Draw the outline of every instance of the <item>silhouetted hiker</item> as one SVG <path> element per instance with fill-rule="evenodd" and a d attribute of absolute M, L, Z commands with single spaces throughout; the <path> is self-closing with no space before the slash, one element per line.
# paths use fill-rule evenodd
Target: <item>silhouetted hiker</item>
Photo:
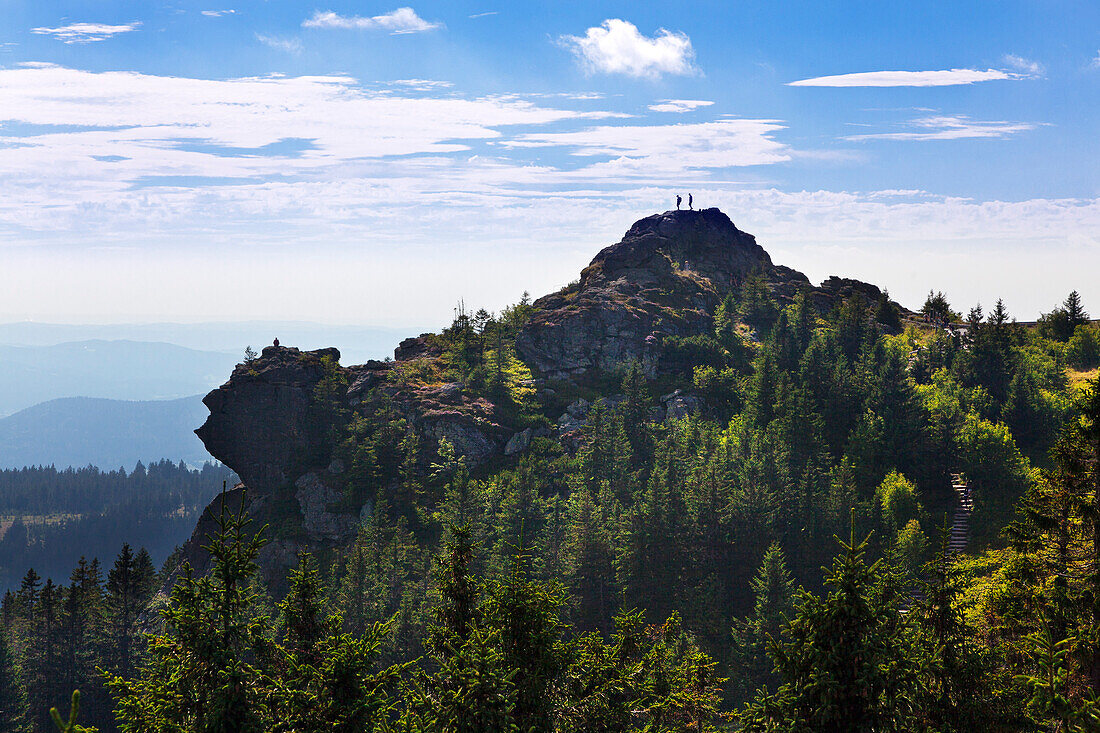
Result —
<path fill-rule="evenodd" d="M 682 199 L 680 195 L 676 195 L 676 206 L 677 210 L 680 210 L 681 206 Z"/>
<path fill-rule="evenodd" d="M 277 347 L 280 345 L 279 339 L 276 337 L 273 342 L 273 344 L 276 348 Z"/>
<path fill-rule="evenodd" d="M 694 208 L 693 207 L 693 197 L 691 193 L 689 193 L 688 200 L 689 206 L 689 210 Z"/>

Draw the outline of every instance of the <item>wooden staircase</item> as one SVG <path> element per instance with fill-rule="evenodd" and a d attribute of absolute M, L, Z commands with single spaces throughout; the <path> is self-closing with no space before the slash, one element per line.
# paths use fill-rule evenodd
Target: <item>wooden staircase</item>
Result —
<path fill-rule="evenodd" d="M 957 503 L 954 513 L 947 548 L 949 554 L 954 555 L 964 552 L 968 544 L 970 516 L 973 511 L 973 501 L 968 483 L 962 474 L 952 474 L 952 487 L 956 495 Z"/>
<path fill-rule="evenodd" d="M 943 561 L 945 565 L 951 564 L 956 556 L 965 551 L 969 540 L 969 531 L 970 517 L 973 511 L 973 501 L 968 483 L 962 474 L 951 474 L 952 486 L 956 496 L 956 506 L 953 513 L 953 518 L 948 537 L 946 551 Z M 926 597 L 924 591 L 918 587 L 911 591 L 910 599 L 906 601 L 900 611 L 903 615 L 909 613 L 912 603 L 922 603 Z"/>

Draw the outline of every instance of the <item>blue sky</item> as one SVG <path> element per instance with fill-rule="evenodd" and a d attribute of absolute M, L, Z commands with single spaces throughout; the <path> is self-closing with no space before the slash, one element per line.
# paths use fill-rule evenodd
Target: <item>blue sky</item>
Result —
<path fill-rule="evenodd" d="M 1100 315 L 1100 268 L 1100 5 L 1094 2 L 669 2 L 507 3 L 419 2 L 412 6 L 367 2 L 46 2 L 7 2 L 0 30 L 0 244 L 10 281 L 0 292 L 0 318 L 89 321 L 296 318 L 348 323 L 436 324 L 458 299 L 492 308 L 560 286 L 640 216 L 669 208 L 676 191 L 723 209 L 780 261 L 818 280 L 835 273 L 872 280 L 914 308 L 929 288 L 943 289 L 961 309 L 1004 296 L 1012 312 L 1029 319 L 1077 287 Z"/>

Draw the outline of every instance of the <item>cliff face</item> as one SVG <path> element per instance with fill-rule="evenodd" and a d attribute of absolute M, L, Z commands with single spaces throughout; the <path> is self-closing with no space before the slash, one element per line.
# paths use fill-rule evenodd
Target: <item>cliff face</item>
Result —
<path fill-rule="evenodd" d="M 607 370 L 636 359 L 651 377 L 658 369 L 663 338 L 709 333 L 712 326 L 711 314 L 726 292 L 737 290 L 749 276 L 760 276 L 779 303 L 786 302 L 803 290 L 819 310 L 826 311 L 857 290 L 872 302 L 882 295 L 876 286 L 834 277 L 815 289 L 803 273 L 775 264 L 753 236 L 739 230 L 725 214 L 715 208 L 696 211 L 678 210 L 650 216 L 636 222 L 619 242 L 597 253 L 576 284 L 535 301 L 536 311 L 516 342 L 522 357 L 543 376 L 553 379 L 577 378 L 593 370 Z"/>
<path fill-rule="evenodd" d="M 338 350 L 331 348 L 304 352 L 292 347 L 268 346 L 257 359 L 237 366 L 227 382 L 203 398 L 211 414 L 196 433 L 213 456 L 235 470 L 243 483 L 210 504 L 184 549 L 183 558 L 202 573 L 210 562 L 202 546 L 208 542 L 224 498 L 232 511 L 242 506 L 257 528 L 268 523 L 273 529 L 259 559 L 262 573 L 270 587 L 277 589 L 300 549 L 315 550 L 343 545 L 352 540 L 370 503 L 355 503 L 345 490 L 347 467 L 335 455 L 331 418 L 385 401 L 394 419 L 402 419 L 430 447 L 446 437 L 472 467 L 501 452 L 509 434 L 497 422 L 493 403 L 464 394 L 460 383 L 402 388 L 387 378 L 392 368 L 414 361 L 437 358 L 439 352 L 413 338 L 398 349 L 399 361 L 340 367 Z"/>
<path fill-rule="evenodd" d="M 227 383 L 209 393 L 203 400 L 211 412 L 204 424 L 195 431 L 210 453 L 227 465 L 233 467 L 244 484 L 262 492 L 286 482 L 292 465 L 322 449 L 324 436 L 310 409 L 315 388 L 324 375 L 322 357 L 329 357 L 332 362 L 339 362 L 340 352 L 334 348 L 304 353 L 295 348 L 267 346 L 255 361 L 237 365 Z"/>
<path fill-rule="evenodd" d="M 350 542 L 371 504 L 345 490 L 348 468 L 334 456 L 334 436 L 325 414 L 370 414 L 381 403 L 390 419 L 399 419 L 429 447 L 446 437 L 470 466 L 524 450 L 533 437 L 554 437 L 573 447 L 589 403 L 578 399 L 558 418 L 556 429 L 509 426 L 491 400 L 468 392 L 463 384 L 405 379 L 401 374 L 430 371 L 442 358 L 439 341 L 429 334 L 404 340 L 395 351 L 395 361 L 343 367 L 336 349 L 301 352 L 295 348 L 269 346 L 255 360 L 237 366 L 227 382 L 204 398 L 211 415 L 196 432 L 210 453 L 238 473 L 244 483 L 228 495 L 232 506 L 243 505 L 258 526 L 268 522 L 279 529 L 260 557 L 262 572 L 276 589 L 299 549 L 317 550 Z M 664 339 L 713 332 L 712 313 L 722 298 L 751 276 L 758 275 L 781 304 L 803 290 L 822 312 L 857 291 L 872 302 L 881 295 L 874 285 L 834 277 L 814 288 L 800 272 L 774 264 L 752 235 L 739 231 L 721 210 L 670 211 L 636 221 L 620 242 L 597 253 L 576 284 L 535 301 L 532 315 L 516 339 L 516 350 L 544 386 L 546 379 L 581 379 L 637 359 L 651 377 L 659 370 Z M 215 500 L 184 550 L 184 557 L 202 571 L 209 562 L 202 550 L 221 504 Z M 658 420 L 703 409 L 698 398 L 676 392 L 662 397 Z M 324 404 L 319 404 L 319 384 L 325 387 Z M 395 475 L 381 479 L 392 487 Z"/>

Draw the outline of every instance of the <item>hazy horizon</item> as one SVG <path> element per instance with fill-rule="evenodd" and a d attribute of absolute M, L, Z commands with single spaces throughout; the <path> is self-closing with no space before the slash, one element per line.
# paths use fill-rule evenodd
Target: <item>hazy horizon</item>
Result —
<path fill-rule="evenodd" d="M 833 274 L 874 282 L 912 309 L 930 289 L 943 290 L 960 311 L 1004 297 L 1011 314 L 1029 321 L 1076 289 L 1100 311 L 1100 213 L 1096 112 L 1100 98 L 1100 6 L 1087 2 L 1001 4 L 994 13 L 978 2 L 895 5 L 720 3 L 496 7 L 429 0 L 407 7 L 339 2 L 323 8 L 261 2 L 81 5 L 49 0 L 12 3 L 0 34 L 0 243 L 9 279 L 0 297 L 0 319 L 101 322 L 289 319 L 358 324 L 444 323 L 458 300 L 495 311 L 529 291 L 534 297 L 558 289 L 638 218 L 672 208 L 674 195 L 693 193 L 697 207 L 718 206 L 782 263 L 818 282 Z"/>

